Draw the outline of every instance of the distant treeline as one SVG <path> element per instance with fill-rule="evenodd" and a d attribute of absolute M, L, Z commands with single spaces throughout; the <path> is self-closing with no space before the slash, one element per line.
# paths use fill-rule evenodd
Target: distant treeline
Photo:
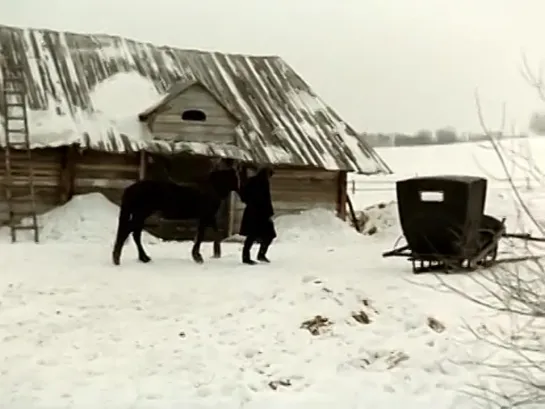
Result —
<path fill-rule="evenodd" d="M 453 128 L 443 128 L 434 132 L 429 130 L 422 130 L 412 135 L 399 133 L 387 134 L 362 133 L 361 136 L 367 143 L 374 147 L 391 147 L 408 146 L 431 145 L 440 145 L 467 142 L 475 142 L 488 140 L 489 136 L 485 134 L 467 133 L 458 134 Z M 527 136 L 526 134 L 515 135 L 496 132 L 493 137 L 499 139 L 504 139 L 523 138 Z"/>

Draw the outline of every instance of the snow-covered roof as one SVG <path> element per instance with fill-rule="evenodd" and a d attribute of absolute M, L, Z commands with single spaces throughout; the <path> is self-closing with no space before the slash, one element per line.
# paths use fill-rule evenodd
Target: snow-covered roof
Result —
<path fill-rule="evenodd" d="M 115 36 L 81 34 L 0 26 L 0 45 L 8 65 L 14 62 L 24 67 L 27 86 L 31 138 L 33 148 L 74 144 L 86 148 L 120 153 L 143 150 L 168 153 L 182 151 L 221 156 L 229 155 L 262 163 L 311 166 L 332 170 L 351 170 L 364 174 L 389 173 L 390 169 L 374 150 L 358 137 L 355 131 L 313 92 L 305 81 L 281 58 L 274 56 L 252 56 L 161 47 Z M 237 147 L 186 142 L 173 144 L 154 140 L 147 126 L 138 120 L 138 114 L 159 103 L 174 85 L 196 82 L 201 83 L 241 121 L 237 129 Z"/>

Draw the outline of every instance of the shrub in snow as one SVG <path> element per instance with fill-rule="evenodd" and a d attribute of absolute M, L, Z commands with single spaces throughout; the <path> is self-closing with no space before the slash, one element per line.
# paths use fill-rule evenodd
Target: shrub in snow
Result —
<path fill-rule="evenodd" d="M 398 224 L 397 204 L 393 201 L 386 203 L 381 203 L 368 207 L 361 211 L 356 211 L 356 222 L 362 234 L 369 235 L 373 235 L 379 232 L 388 230 L 390 228 Z M 351 225 L 354 225 L 353 220 Z"/>
<path fill-rule="evenodd" d="M 316 336 L 324 333 L 333 323 L 326 317 L 322 317 L 321 315 L 317 315 L 313 318 L 305 321 L 301 324 L 301 328 L 309 331 L 312 335 Z"/>
<path fill-rule="evenodd" d="M 353 312 L 351 315 L 358 323 L 363 324 L 370 324 L 371 321 L 368 315 L 368 314 L 363 311 L 358 311 L 360 312 Z"/>

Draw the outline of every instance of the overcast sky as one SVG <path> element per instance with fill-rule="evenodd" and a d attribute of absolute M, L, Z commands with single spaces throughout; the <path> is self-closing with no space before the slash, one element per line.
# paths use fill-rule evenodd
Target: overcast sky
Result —
<path fill-rule="evenodd" d="M 473 92 L 478 88 L 490 127 L 499 127 L 502 103 L 506 102 L 508 119 L 522 130 L 526 129 L 531 111 L 542 108 L 535 92 L 526 85 L 520 74 L 521 53 L 525 52 L 536 70 L 545 57 L 545 0 L 221 0 L 0 0 L 0 23 L 83 32 L 101 32 L 185 48 L 196 48 L 221 51 L 280 55 L 306 79 L 319 95 L 360 131 L 413 131 L 450 125 L 461 131 L 479 129 Z"/>

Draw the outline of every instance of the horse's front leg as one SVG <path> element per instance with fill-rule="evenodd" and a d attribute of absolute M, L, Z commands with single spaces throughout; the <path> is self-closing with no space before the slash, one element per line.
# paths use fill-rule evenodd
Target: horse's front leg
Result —
<path fill-rule="evenodd" d="M 200 247 L 204 237 L 205 230 L 207 226 L 207 223 L 201 219 L 198 224 L 197 234 L 195 240 L 194 245 L 192 249 L 192 254 L 193 260 L 197 263 L 201 264 L 204 261 L 202 256 L 200 253 Z"/>
<path fill-rule="evenodd" d="M 220 258 L 221 256 L 221 238 L 217 223 L 216 218 L 214 218 L 211 223 L 210 225 L 214 233 L 213 248 L 213 258 Z"/>

